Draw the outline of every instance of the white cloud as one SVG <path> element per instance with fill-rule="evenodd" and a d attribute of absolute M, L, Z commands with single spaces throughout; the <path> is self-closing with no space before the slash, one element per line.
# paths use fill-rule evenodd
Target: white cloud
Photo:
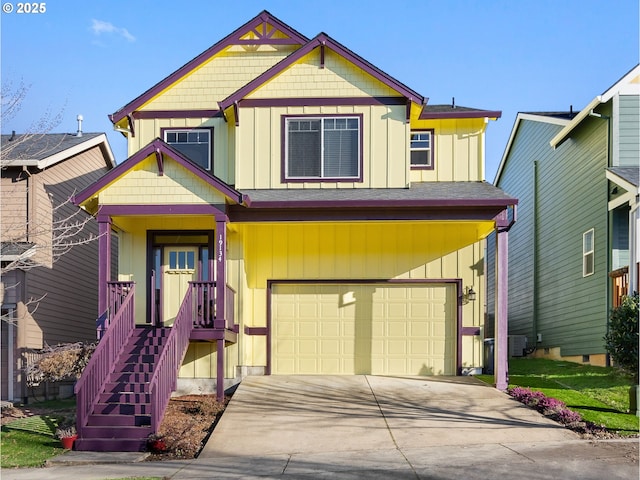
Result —
<path fill-rule="evenodd" d="M 125 28 L 115 27 L 112 23 L 94 19 L 92 19 L 92 25 L 91 29 L 95 35 L 108 34 L 115 34 L 121 36 L 130 42 L 134 42 L 137 39 Z"/>

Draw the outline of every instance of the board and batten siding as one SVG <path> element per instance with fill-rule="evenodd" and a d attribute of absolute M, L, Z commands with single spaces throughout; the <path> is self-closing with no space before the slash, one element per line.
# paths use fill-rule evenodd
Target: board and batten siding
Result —
<path fill-rule="evenodd" d="M 406 188 L 409 181 L 408 156 L 408 131 L 404 121 L 405 106 L 343 106 L 341 107 L 295 107 L 243 108 L 240 113 L 241 121 L 237 131 L 236 142 L 237 157 L 236 189 L 281 188 L 362 188 Z M 282 182 L 283 151 L 284 147 L 283 115 L 362 115 L 362 182 Z"/>
<path fill-rule="evenodd" d="M 557 148 L 554 156 L 539 163 L 539 249 L 538 330 L 543 333 L 542 346 L 562 346 L 562 356 L 604 353 L 603 337 L 606 332 L 607 318 L 608 258 L 607 247 L 607 183 L 604 170 L 607 166 L 607 122 L 597 118 L 587 118 L 571 133 L 571 138 Z M 595 271 L 593 275 L 583 277 L 583 233 L 593 228 L 595 233 Z"/>
<path fill-rule="evenodd" d="M 618 105 L 617 117 L 618 129 L 614 129 L 614 133 L 617 137 L 614 142 L 614 147 L 618 151 L 613 154 L 613 166 L 631 166 L 640 167 L 640 96 L 636 95 L 621 95 L 614 98 L 614 102 Z"/>
<path fill-rule="evenodd" d="M 267 319 L 267 280 L 330 280 L 355 282 L 366 279 L 380 280 L 395 279 L 450 279 L 461 278 L 463 286 L 473 286 L 478 294 L 478 299 L 463 306 L 463 325 L 483 327 L 484 323 L 483 309 L 485 288 L 483 264 L 484 244 L 481 239 L 493 228 L 492 222 L 470 223 L 465 225 L 442 222 L 391 223 L 393 224 L 360 223 L 348 224 L 245 224 L 239 232 L 241 249 L 230 265 L 231 277 L 236 284 L 231 284 L 242 300 L 237 307 L 244 327 L 265 327 Z M 266 342 L 263 336 L 253 336 L 243 341 L 240 357 L 241 365 L 258 366 L 266 365 Z M 477 366 L 481 364 L 482 346 L 481 337 L 465 337 L 463 344 L 463 366 Z M 452 245 L 450 239 L 456 239 L 460 244 Z"/>

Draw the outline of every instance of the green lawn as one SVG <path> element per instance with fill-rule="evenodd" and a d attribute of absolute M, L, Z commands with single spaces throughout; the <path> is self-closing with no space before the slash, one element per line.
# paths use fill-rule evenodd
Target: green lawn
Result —
<path fill-rule="evenodd" d="M 26 467 L 38 467 L 43 465 L 46 460 L 63 452 L 60 442 L 54 435 L 59 422 L 75 410 L 75 400 L 65 400 L 63 401 L 52 401 L 33 404 L 32 407 L 45 408 L 51 413 L 17 419 L 3 426 L 1 430 L 0 441 L 0 464 L 3 468 Z"/>
<path fill-rule="evenodd" d="M 509 363 L 509 387 L 519 386 L 541 391 L 547 396 L 563 401 L 570 409 L 581 414 L 584 420 L 603 425 L 608 429 L 616 431 L 622 435 L 639 434 L 639 418 L 628 413 L 628 389 L 634 383 L 629 377 L 622 375 L 614 368 L 593 366 L 569 362 L 528 358 L 510 358 Z M 493 376 L 483 375 L 477 377 L 488 383 L 493 383 Z"/>

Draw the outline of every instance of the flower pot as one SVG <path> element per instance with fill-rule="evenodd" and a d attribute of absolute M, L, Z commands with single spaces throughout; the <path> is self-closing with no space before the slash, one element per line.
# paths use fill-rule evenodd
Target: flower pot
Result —
<path fill-rule="evenodd" d="M 75 440 L 77 439 L 77 435 L 75 435 L 68 437 L 64 437 L 60 439 L 63 448 L 67 450 L 71 450 L 73 447 Z"/>

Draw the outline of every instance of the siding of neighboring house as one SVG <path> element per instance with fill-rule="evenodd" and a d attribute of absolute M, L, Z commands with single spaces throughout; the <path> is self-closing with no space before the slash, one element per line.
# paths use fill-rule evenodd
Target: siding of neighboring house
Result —
<path fill-rule="evenodd" d="M 618 155 L 614 154 L 613 159 L 612 166 L 638 166 L 638 158 L 640 158 L 640 143 L 638 139 L 640 128 L 640 96 L 636 95 L 621 95 L 613 99 L 618 101 L 618 116 L 619 128 L 614 130 L 614 135 L 617 135 L 617 141 L 614 145 L 618 148 Z"/>
<path fill-rule="evenodd" d="M 549 161 L 539 163 L 539 217 L 538 232 L 539 244 L 538 331 L 543 333 L 542 347 L 562 345 L 562 356 L 604 353 L 603 337 L 606 333 L 607 313 L 608 256 L 607 251 L 607 208 L 608 196 L 605 169 L 607 165 L 607 122 L 596 118 L 589 118 L 576 128 L 570 139 L 556 149 L 556 155 Z M 583 262 L 582 251 L 583 233 L 593 228 L 595 235 L 595 274 L 583 278 Z"/>
<path fill-rule="evenodd" d="M 1 230 L 2 241 L 5 242 L 14 239 L 17 241 L 25 241 L 27 223 L 23 220 L 26 218 L 27 202 L 27 189 L 28 181 L 26 181 L 27 175 L 19 169 L 11 168 L 7 168 L 2 172 L 2 176 L 0 180 L 0 202 L 3 207 L 1 218 L 2 223 Z"/>
<path fill-rule="evenodd" d="M 97 297 L 97 240 L 88 244 L 76 246 L 68 253 L 59 258 L 52 269 L 51 264 L 32 269 L 28 274 L 27 297 L 37 299 L 45 296 L 32 316 L 28 314 L 28 325 L 24 347 L 42 348 L 44 344 L 54 345 L 65 342 L 82 341 L 94 341 Z M 38 211 L 38 222 L 46 223 L 45 213 L 51 214 L 53 208 L 66 202 L 73 193 L 81 190 L 98 179 L 107 171 L 100 148 L 96 147 L 50 167 L 35 175 L 36 203 Z M 55 218 L 60 219 L 68 218 L 78 209 L 70 203 L 66 203 L 55 212 Z M 96 220 L 91 219 L 79 236 L 85 238 L 91 235 L 96 236 L 98 232 Z M 78 220 L 84 220 L 88 214 L 80 211 Z"/>
<path fill-rule="evenodd" d="M 540 186 L 544 169 L 553 162 L 552 157 L 553 152 L 548 142 L 562 127 L 558 125 L 530 120 L 522 120 L 517 131 L 498 186 L 508 193 L 513 195 L 516 191 L 520 201 L 518 209 L 518 220 L 509 232 L 510 254 L 511 260 L 509 271 L 509 335 L 527 335 L 529 345 L 535 344 L 534 319 L 535 310 L 534 301 L 535 297 L 534 272 L 534 234 L 535 194 L 534 190 L 536 170 L 535 162 L 537 162 L 538 182 Z M 487 239 L 488 250 L 487 255 L 489 265 L 493 265 L 495 252 L 495 233 Z M 488 301 L 489 318 L 493 318 L 495 308 L 492 288 Z M 488 281 L 493 282 L 493 266 L 488 273 Z M 539 213 L 539 221 L 544 221 Z"/>

